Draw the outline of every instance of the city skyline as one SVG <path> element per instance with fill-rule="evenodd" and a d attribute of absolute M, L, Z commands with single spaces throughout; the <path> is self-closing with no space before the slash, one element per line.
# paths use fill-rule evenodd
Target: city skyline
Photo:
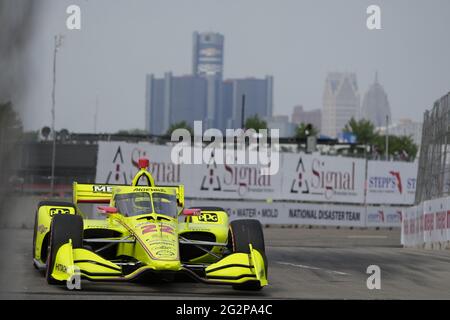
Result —
<path fill-rule="evenodd" d="M 169 69 L 175 74 L 189 74 L 191 70 L 192 50 L 192 31 L 218 31 L 226 37 L 227 45 L 224 56 L 227 67 L 224 71 L 223 78 L 244 78 L 250 75 L 261 78 L 270 73 L 275 78 L 273 115 L 290 115 L 293 106 L 301 104 L 308 110 L 319 108 L 322 104 L 323 81 L 329 71 L 353 72 L 357 74 L 360 88 L 366 89 L 373 81 L 373 74 L 377 69 L 383 76 L 383 84 L 389 94 L 393 119 L 408 117 L 421 121 L 424 111 L 432 105 L 435 98 L 447 92 L 450 81 L 449 66 L 450 44 L 440 41 L 448 28 L 446 13 L 450 10 L 449 1 L 437 1 L 430 4 L 400 1 L 378 1 L 382 12 L 382 30 L 369 31 L 366 26 L 366 9 L 371 1 L 350 1 L 344 6 L 332 1 L 287 1 L 281 6 L 273 1 L 252 1 L 231 5 L 213 1 L 198 1 L 198 7 L 179 2 L 175 8 L 170 1 L 114 2 L 99 1 L 93 2 L 63 0 L 58 2 L 42 1 L 36 7 L 29 44 L 23 54 L 26 63 L 27 95 L 22 97 L 12 94 L 11 99 L 21 112 L 26 129 L 38 129 L 50 123 L 52 54 L 54 34 L 64 34 L 65 38 L 57 56 L 56 117 L 56 128 L 79 132 L 93 132 L 96 100 L 99 106 L 97 132 L 115 132 L 121 129 L 144 128 L 145 75 L 151 73 L 159 76 Z M 66 9 L 69 4 L 79 4 L 82 14 L 82 26 L 80 31 L 68 31 L 65 27 Z M 426 58 L 430 48 L 437 48 L 432 61 Z M 133 20 L 122 20 L 124 16 L 133 16 Z"/>
<path fill-rule="evenodd" d="M 241 128 L 246 118 L 257 115 L 263 118 L 272 116 L 273 106 L 273 76 L 267 76 L 263 79 L 252 77 L 247 78 L 227 79 L 223 81 L 222 76 L 224 68 L 223 58 L 224 44 L 224 36 L 219 33 L 203 32 L 194 31 L 193 36 L 192 75 L 173 76 L 171 71 L 166 72 L 163 78 L 157 78 L 152 74 L 146 76 L 145 121 L 145 129 L 148 133 L 158 135 L 166 134 L 171 125 L 182 122 L 193 128 L 195 121 L 203 121 L 203 128 L 216 128 L 224 132 L 229 128 Z"/>
<path fill-rule="evenodd" d="M 360 95 L 356 73 L 329 72 L 325 80 L 325 84 L 323 94 L 322 119 L 321 132 L 323 135 L 331 137 L 337 137 L 338 135 L 352 118 L 356 119 L 360 119 Z"/>
<path fill-rule="evenodd" d="M 367 90 L 364 95 L 361 106 L 361 116 L 367 120 L 371 121 L 375 127 L 386 126 L 386 123 L 392 123 L 391 110 L 389 102 L 388 95 L 384 88 L 381 84 L 378 79 L 378 74 L 376 71 L 374 81 L 372 85 Z"/>

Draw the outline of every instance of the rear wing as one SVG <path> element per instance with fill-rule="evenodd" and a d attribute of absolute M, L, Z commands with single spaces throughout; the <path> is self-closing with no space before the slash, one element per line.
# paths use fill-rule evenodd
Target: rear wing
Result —
<path fill-rule="evenodd" d="M 73 182 L 73 204 L 82 203 L 109 203 L 112 198 L 113 187 L 117 187 L 119 185 L 94 184 L 78 184 L 77 182 Z"/>
<path fill-rule="evenodd" d="M 73 204 L 84 203 L 109 203 L 112 198 L 114 188 L 120 188 L 120 192 L 131 192 L 142 191 L 146 192 L 150 191 L 175 192 L 178 202 L 181 207 L 184 207 L 184 185 L 170 186 L 156 186 L 152 187 L 144 186 L 115 185 L 101 184 L 79 184 L 76 182 L 73 183 Z"/>

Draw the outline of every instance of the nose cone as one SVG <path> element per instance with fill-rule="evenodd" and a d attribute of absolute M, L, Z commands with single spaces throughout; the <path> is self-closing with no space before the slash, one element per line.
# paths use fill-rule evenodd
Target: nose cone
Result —
<path fill-rule="evenodd" d="M 147 254 L 151 264 L 157 269 L 177 269 L 180 267 L 179 246 L 178 236 L 176 226 L 176 224 L 171 222 L 148 222 L 137 225 L 135 229 L 135 235 L 140 239 L 139 243 L 145 248 L 143 248 Z"/>

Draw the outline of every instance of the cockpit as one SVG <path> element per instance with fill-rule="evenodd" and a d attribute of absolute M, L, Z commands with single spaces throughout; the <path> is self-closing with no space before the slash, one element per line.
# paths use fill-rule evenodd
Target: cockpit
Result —
<path fill-rule="evenodd" d="M 178 214 L 177 202 L 176 195 L 174 194 L 159 192 L 136 192 L 116 194 L 114 198 L 115 206 L 121 214 L 127 217 L 153 213 L 161 214 L 176 218 Z"/>

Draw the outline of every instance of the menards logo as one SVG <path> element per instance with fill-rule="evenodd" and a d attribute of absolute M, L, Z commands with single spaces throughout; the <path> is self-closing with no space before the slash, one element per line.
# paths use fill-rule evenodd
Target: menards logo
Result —
<path fill-rule="evenodd" d="M 93 188 L 93 192 L 96 193 L 112 193 L 112 186 L 98 185 L 94 185 Z"/>

